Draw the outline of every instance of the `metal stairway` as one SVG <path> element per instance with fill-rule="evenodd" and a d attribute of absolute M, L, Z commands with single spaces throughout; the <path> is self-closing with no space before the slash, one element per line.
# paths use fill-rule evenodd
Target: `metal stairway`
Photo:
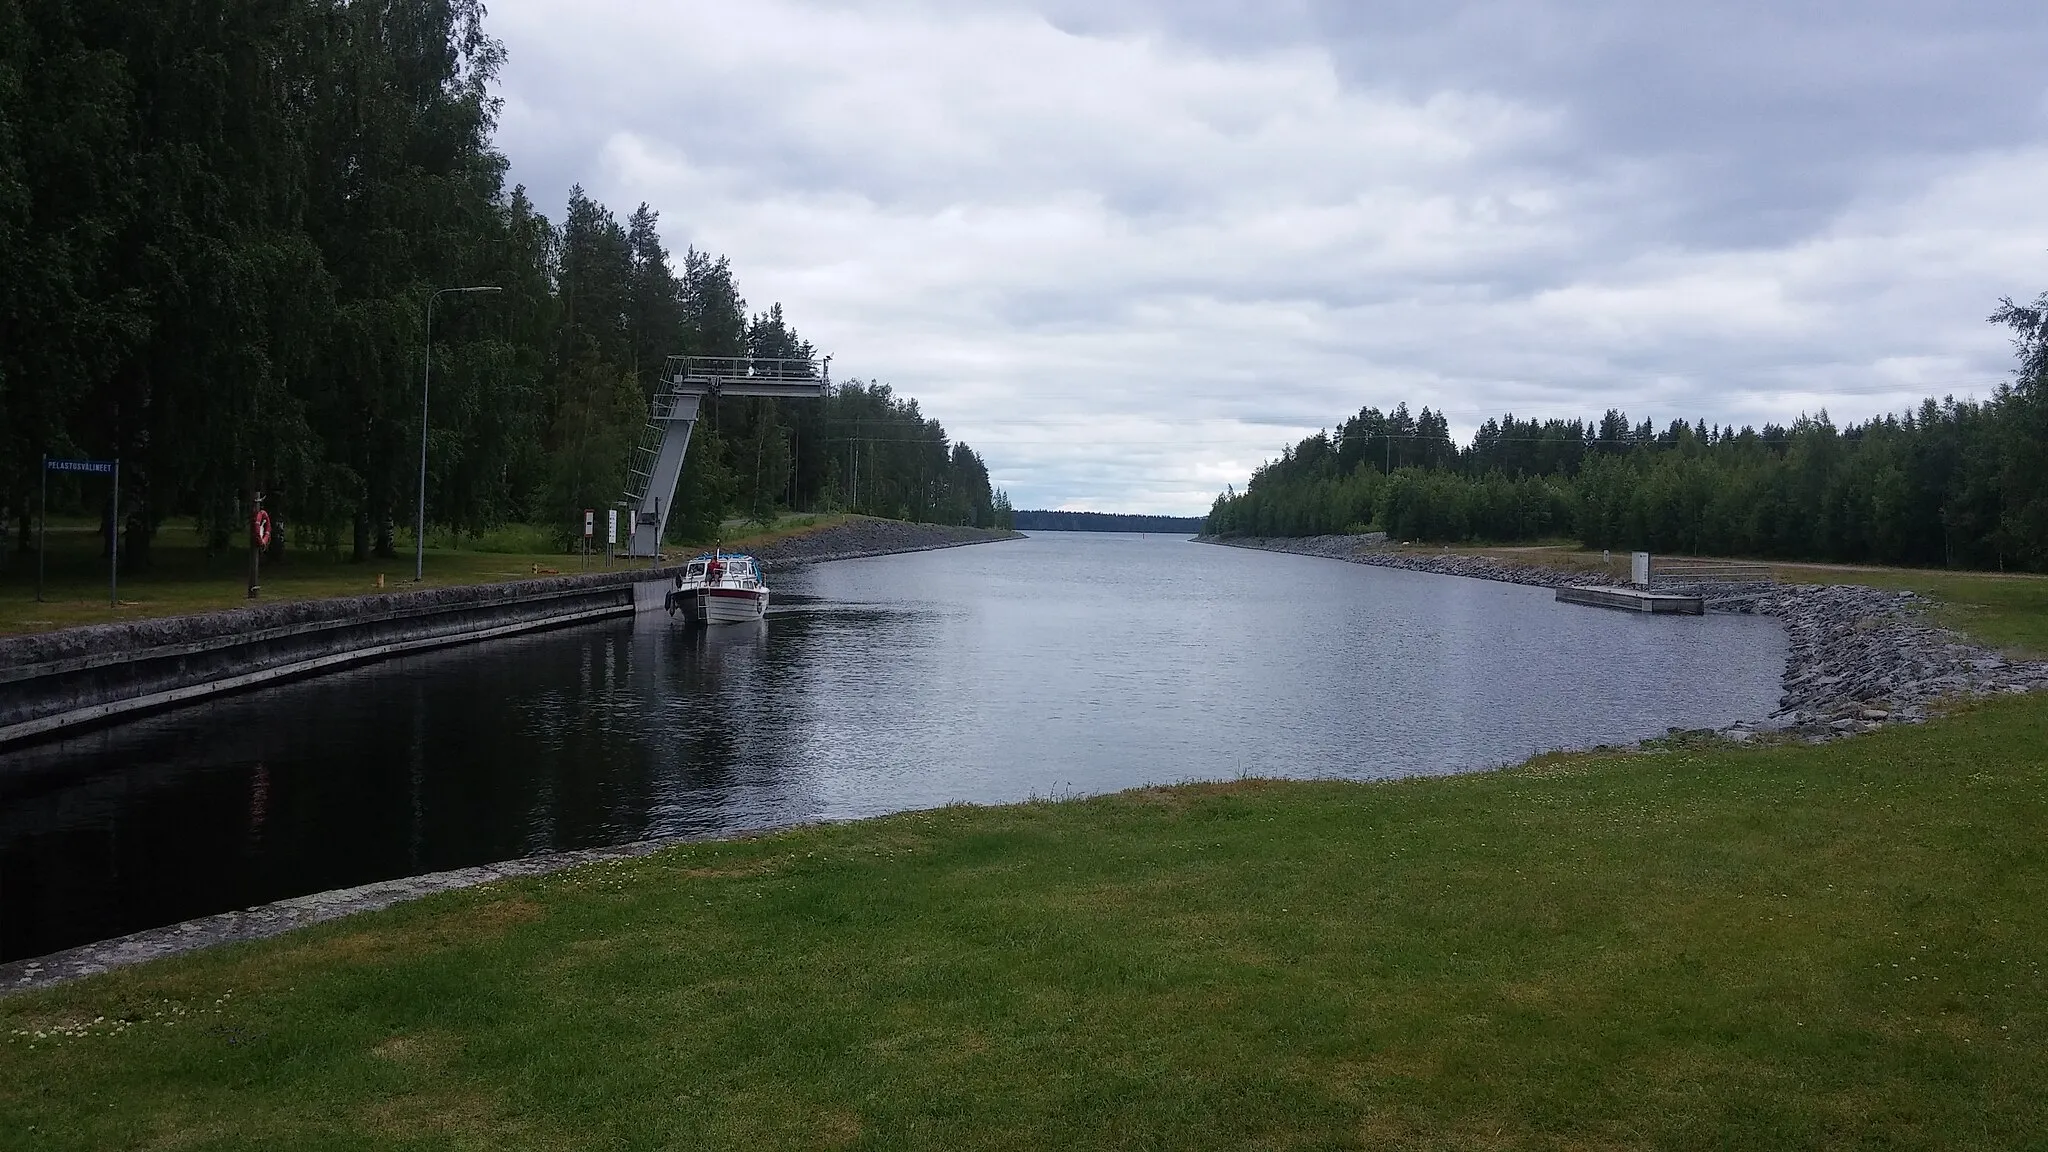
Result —
<path fill-rule="evenodd" d="M 717 357 L 671 356 L 665 365 L 648 420 L 630 460 L 623 505 L 630 513 L 627 555 L 649 559 L 657 555 L 702 399 L 721 395 L 802 398 L 822 396 L 829 382 L 819 361 L 812 359 L 760 359 L 748 357 Z"/>

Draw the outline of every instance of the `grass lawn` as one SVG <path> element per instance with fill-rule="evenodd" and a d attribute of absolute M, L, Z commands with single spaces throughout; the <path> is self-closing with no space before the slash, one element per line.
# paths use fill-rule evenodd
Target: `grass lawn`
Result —
<path fill-rule="evenodd" d="M 1511 772 L 1385 784 L 1241 782 L 999 808 L 956 808 L 668 851 L 643 860 L 473 889 L 259 943 L 201 953 L 0 1002 L 0 1145 L 56 1148 L 707 1148 L 2036 1147 L 2048 1127 L 2048 701 L 2033 696 L 1821 747 L 1699 746 L 1549 757 Z"/>
<path fill-rule="evenodd" d="M 0 571 L 0 635 L 246 606 L 247 551 L 208 559 L 189 524 L 166 524 L 153 546 L 149 571 L 122 574 L 119 585 L 120 607 L 108 605 L 108 574 L 95 521 L 61 522 L 52 518 L 45 602 L 35 601 L 35 555 L 10 552 Z M 444 533 L 430 533 L 422 587 L 484 584 L 531 578 L 542 568 L 570 574 L 585 570 L 582 557 L 549 548 L 544 533 L 517 525 L 480 549 L 473 540 L 460 547 Z M 261 572 L 262 600 L 285 601 L 376 593 L 380 574 L 386 591 L 413 589 L 414 549 L 409 531 L 401 539 L 397 557 L 357 563 L 313 550 L 293 550 L 282 563 L 266 564 Z M 743 547 L 846 520 L 838 515 L 784 516 L 771 531 L 734 523 L 727 546 Z M 671 545 L 670 556 L 693 552 L 691 545 Z M 602 552 L 590 560 L 590 570 L 602 570 Z"/>

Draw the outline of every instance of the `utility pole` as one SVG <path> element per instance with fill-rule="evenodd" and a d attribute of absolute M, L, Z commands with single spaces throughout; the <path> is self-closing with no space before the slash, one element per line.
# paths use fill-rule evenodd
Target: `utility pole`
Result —
<path fill-rule="evenodd" d="M 120 546 L 119 497 L 119 456 L 113 460 L 109 540 L 110 580 L 110 608 L 118 609 L 118 563 Z"/>
<path fill-rule="evenodd" d="M 47 548 L 47 494 L 49 466 L 49 455 L 45 452 L 42 456 L 41 472 L 41 496 L 38 519 L 36 600 L 39 604 L 44 601 L 45 564 Z"/>
<path fill-rule="evenodd" d="M 431 377 L 431 334 L 434 306 L 439 296 L 445 294 L 495 293 L 503 291 L 499 286 L 444 287 L 430 294 L 426 317 L 424 366 L 422 397 L 422 423 L 420 435 L 420 457 L 416 527 L 416 584 L 423 580 L 424 539 L 424 510 L 428 439 L 428 405 Z"/>
<path fill-rule="evenodd" d="M 251 466 L 245 487 L 246 507 L 248 517 L 247 528 L 249 544 L 249 562 L 246 597 L 253 600 L 260 596 L 260 560 L 262 548 L 259 523 L 263 495 L 256 487 L 257 480 L 255 468 Z"/>

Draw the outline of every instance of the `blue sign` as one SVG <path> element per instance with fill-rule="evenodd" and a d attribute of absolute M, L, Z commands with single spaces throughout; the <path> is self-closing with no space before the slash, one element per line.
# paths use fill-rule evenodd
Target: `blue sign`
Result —
<path fill-rule="evenodd" d="M 45 459 L 45 467 L 47 471 L 104 474 L 110 474 L 115 471 L 116 463 L 108 461 L 56 459 Z"/>

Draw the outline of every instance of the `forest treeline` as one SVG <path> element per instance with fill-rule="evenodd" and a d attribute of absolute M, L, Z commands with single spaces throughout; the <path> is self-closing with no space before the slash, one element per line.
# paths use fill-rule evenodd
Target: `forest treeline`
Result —
<path fill-rule="evenodd" d="M 1600 420 L 1491 418 L 1463 445 L 1455 443 L 1440 412 L 1365 408 L 1335 429 L 1308 437 L 1256 471 L 1243 491 L 1227 490 L 1214 502 L 1205 530 L 1218 535 L 1297 536 L 1382 529 L 1396 539 L 1441 542 L 1575 539 L 1587 547 L 1756 557 L 1979 568 L 2048 568 L 2048 293 L 2028 306 L 2005 301 L 1990 320 L 2012 328 L 2020 363 L 2013 380 L 1984 401 L 1927 400 L 1915 411 L 1837 427 L 1825 412 L 1759 430 L 1675 421 L 1662 429 L 1610 409 Z"/>
<path fill-rule="evenodd" d="M 504 48 L 486 33 L 480 0 L 234 0 L 197 6 L 160 0 L 0 1 L 0 505 L 26 550 L 43 454 L 121 459 L 121 535 L 128 564 L 146 564 L 151 540 L 169 519 L 192 517 L 212 548 L 239 544 L 254 489 L 282 529 L 272 543 L 384 554 L 414 519 L 429 300 L 446 287 L 498 286 L 497 294 L 440 294 L 434 303 L 426 503 L 432 525 L 472 532 L 515 519 L 561 526 L 565 539 L 580 509 L 613 507 L 667 355 L 811 356 L 778 305 L 750 312 L 727 259 L 689 248 L 673 259 L 646 203 L 622 220 L 577 188 L 557 224 L 506 179 L 507 159 L 492 145 Z M 778 505 L 957 523 L 995 524 L 1002 504 L 978 455 L 888 386 L 852 381 L 817 403 L 730 398 L 711 405 L 693 440 L 671 535 L 707 539 L 729 515 L 769 516 Z M 52 494 L 75 509 L 99 508 L 105 485 L 58 480 Z"/>
<path fill-rule="evenodd" d="M 1023 531 L 1076 531 L 1195 534 L 1203 529 L 1203 518 L 1156 515 L 1065 511 L 1055 510 L 1015 510 L 1014 527 Z"/>

